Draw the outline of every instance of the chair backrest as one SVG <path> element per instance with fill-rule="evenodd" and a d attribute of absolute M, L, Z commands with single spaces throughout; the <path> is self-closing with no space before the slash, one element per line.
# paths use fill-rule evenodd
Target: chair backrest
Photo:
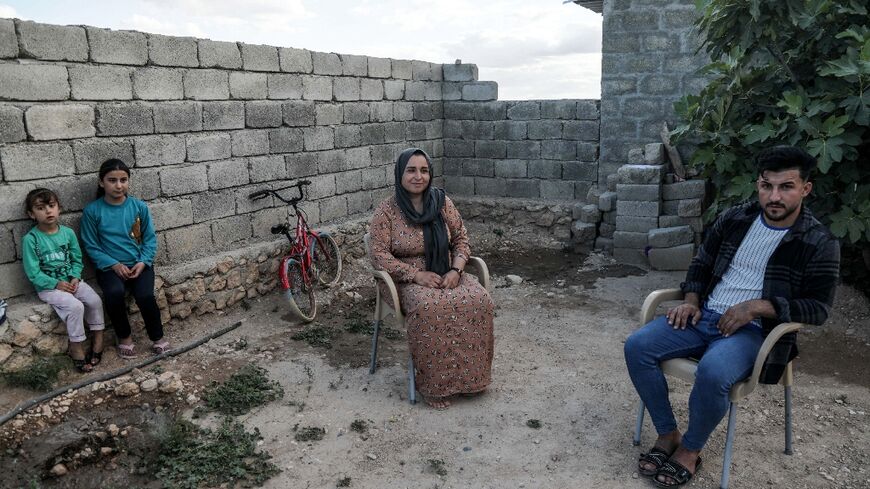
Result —
<path fill-rule="evenodd" d="M 364 240 L 364 246 L 366 254 L 369 258 L 371 257 L 370 244 L 370 233 L 365 233 L 363 238 Z"/>

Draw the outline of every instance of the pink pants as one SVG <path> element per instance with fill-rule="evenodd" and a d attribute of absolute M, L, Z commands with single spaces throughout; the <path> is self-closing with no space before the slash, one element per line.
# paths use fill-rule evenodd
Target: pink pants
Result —
<path fill-rule="evenodd" d="M 105 329 L 102 300 L 92 288 L 83 281 L 79 281 L 77 291 L 73 294 L 55 289 L 41 291 L 37 293 L 41 300 L 51 305 L 60 318 L 66 325 L 70 342 L 83 342 L 86 338 L 84 320 L 88 323 L 90 330 L 96 331 Z"/>

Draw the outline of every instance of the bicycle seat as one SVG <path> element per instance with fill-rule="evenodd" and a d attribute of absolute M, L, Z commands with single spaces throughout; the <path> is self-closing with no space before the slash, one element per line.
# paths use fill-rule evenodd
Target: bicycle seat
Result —
<path fill-rule="evenodd" d="M 289 233 L 289 228 L 287 224 L 283 223 L 284 224 L 276 225 L 271 227 L 271 234 L 275 234 L 276 235 L 281 234 L 285 234 Z"/>

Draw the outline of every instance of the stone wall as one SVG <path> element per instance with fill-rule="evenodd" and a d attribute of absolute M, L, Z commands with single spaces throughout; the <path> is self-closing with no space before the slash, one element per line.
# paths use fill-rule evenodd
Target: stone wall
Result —
<path fill-rule="evenodd" d="M 457 195 L 548 199 L 565 201 L 584 200 L 598 178 L 598 141 L 599 137 L 598 100 L 531 100 L 533 101 L 444 102 L 444 177 L 446 191 Z"/>
<path fill-rule="evenodd" d="M 620 166 L 629 163 L 629 150 L 653 142 L 659 142 L 662 123 L 667 120 L 673 129 L 675 120 L 673 103 L 686 94 L 699 92 L 706 81 L 695 71 L 708 61 L 703 54 L 696 54 L 698 39 L 692 25 L 697 15 L 693 0 L 609 0 L 604 2 L 603 21 L 601 121 L 601 145 L 599 181 L 603 186 L 608 175 L 615 173 Z"/>

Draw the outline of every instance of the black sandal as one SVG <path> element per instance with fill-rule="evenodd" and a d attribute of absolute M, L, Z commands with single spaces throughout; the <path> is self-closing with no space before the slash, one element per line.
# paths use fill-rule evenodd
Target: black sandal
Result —
<path fill-rule="evenodd" d="M 102 360 L 102 356 L 103 352 L 102 351 L 98 352 L 94 351 L 90 351 L 84 359 L 93 366 L 91 367 L 95 367 L 100 364 Z"/>
<path fill-rule="evenodd" d="M 654 481 L 659 487 L 676 487 L 684 485 L 690 481 L 693 477 L 694 473 L 690 472 L 686 467 L 672 460 L 667 460 L 657 472 Z M 703 464 L 700 456 L 698 456 L 695 466 L 695 472 L 696 474 Z M 658 479 L 659 474 L 671 479 L 674 483 L 663 482 Z"/>
<path fill-rule="evenodd" d="M 645 477 L 650 477 L 655 476 L 664 464 L 670 457 L 673 453 L 673 451 L 669 453 L 659 447 L 654 446 L 646 453 L 641 454 L 638 461 L 638 474 Z M 644 469 L 639 465 L 643 462 L 654 465 L 655 469 Z"/>
<path fill-rule="evenodd" d="M 87 357 L 83 359 L 76 359 L 71 357 L 73 362 L 74 367 L 81 373 L 87 373 L 92 372 L 93 368 L 92 364 L 88 361 Z"/>

